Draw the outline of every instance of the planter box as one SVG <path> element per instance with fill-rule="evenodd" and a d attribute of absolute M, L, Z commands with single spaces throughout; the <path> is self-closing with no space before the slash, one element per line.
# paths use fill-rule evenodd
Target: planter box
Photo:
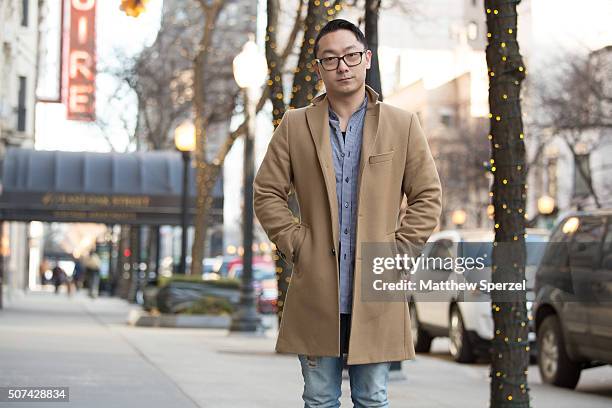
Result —
<path fill-rule="evenodd" d="M 139 327 L 164 327 L 187 328 L 202 328 L 229 329 L 231 322 L 231 317 L 228 315 L 192 315 L 170 314 L 152 315 L 146 312 L 134 310 L 128 315 L 128 324 Z"/>

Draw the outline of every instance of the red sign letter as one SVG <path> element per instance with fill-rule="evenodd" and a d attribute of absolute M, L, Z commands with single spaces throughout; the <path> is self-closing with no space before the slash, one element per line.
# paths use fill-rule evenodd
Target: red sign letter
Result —
<path fill-rule="evenodd" d="M 67 66 L 67 104 L 68 120 L 92 121 L 95 119 L 95 86 L 96 66 L 95 10 L 96 0 L 70 0 L 70 27 L 69 46 Z"/>

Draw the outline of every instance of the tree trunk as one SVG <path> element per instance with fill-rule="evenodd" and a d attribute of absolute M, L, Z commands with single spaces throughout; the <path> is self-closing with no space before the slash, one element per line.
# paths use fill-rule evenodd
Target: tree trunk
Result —
<path fill-rule="evenodd" d="M 526 74 L 517 40 L 517 5 L 521 0 L 485 0 L 485 8 L 489 40 L 486 50 L 489 80 L 490 134 L 494 179 L 492 187 L 492 200 L 495 211 L 495 245 L 493 249 L 493 282 L 521 282 L 525 276 L 525 235 L 526 161 L 520 101 L 521 82 Z M 524 292 L 517 292 L 513 299 L 508 299 L 508 293 L 493 291 L 491 295 L 495 333 L 492 345 L 490 406 L 494 408 L 509 407 L 529 407 L 529 397 L 527 383 L 527 372 L 529 360 L 528 326 Z"/>
<path fill-rule="evenodd" d="M 372 53 L 371 66 L 366 75 L 366 84 L 373 88 L 379 95 L 379 100 L 383 100 L 381 81 L 378 56 L 378 22 L 381 0 L 366 0 L 365 9 L 365 35 L 368 46 Z"/>
<path fill-rule="evenodd" d="M 197 190 L 196 205 L 196 214 L 194 223 L 195 229 L 192 251 L 191 276 L 200 276 L 202 272 L 202 263 L 204 256 L 204 246 L 207 232 L 208 212 L 212 203 L 213 188 L 209 188 L 211 176 L 209 167 L 206 161 L 206 138 L 205 129 L 207 125 L 207 119 L 205 102 L 206 88 L 204 77 L 215 24 L 224 2 L 220 0 L 216 0 L 211 3 L 199 0 L 205 17 L 204 29 L 199 44 L 198 52 L 194 62 L 194 100 L 196 139 L 195 161 L 196 171 L 196 186 Z"/>
<path fill-rule="evenodd" d="M 336 14 L 340 11 L 342 2 L 337 2 L 313 0 L 309 0 L 308 5 L 307 13 L 304 24 L 304 35 L 302 41 L 298 62 L 294 72 L 291 100 L 289 105 L 289 109 L 302 107 L 308 105 L 316 94 L 318 81 L 314 68 L 314 45 L 315 39 L 318 33 L 329 20 L 333 19 Z"/>
<path fill-rule="evenodd" d="M 276 128 L 280 122 L 286 109 L 284 101 L 284 93 L 282 79 L 282 75 L 281 58 L 276 50 L 278 47 L 277 37 L 278 23 L 278 14 L 280 7 L 279 0 L 267 0 L 267 35 L 265 45 L 265 49 L 269 75 L 267 84 L 273 109 L 273 126 Z"/>

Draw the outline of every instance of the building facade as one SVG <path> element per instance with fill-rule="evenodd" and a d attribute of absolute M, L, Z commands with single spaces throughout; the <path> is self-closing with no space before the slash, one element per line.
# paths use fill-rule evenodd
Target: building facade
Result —
<path fill-rule="evenodd" d="M 40 33 L 39 11 L 44 4 L 44 0 L 5 0 L 0 3 L 0 161 L 9 146 L 33 147 L 35 134 L 35 112 Z M 4 264 L 4 286 L 8 293 L 17 293 L 28 288 L 28 260 L 30 255 L 29 236 L 29 224 L 13 222 L 2 222 L 0 250 Z"/>

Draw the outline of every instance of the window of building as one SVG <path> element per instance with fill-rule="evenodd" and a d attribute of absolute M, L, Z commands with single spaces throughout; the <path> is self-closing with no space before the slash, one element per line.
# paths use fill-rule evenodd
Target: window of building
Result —
<path fill-rule="evenodd" d="M 26 102 L 26 92 L 27 78 L 20 75 L 19 80 L 18 100 L 17 115 L 17 131 L 24 132 L 26 131 L 26 119 L 27 115 Z"/>
<path fill-rule="evenodd" d="M 22 0 L 21 5 L 21 24 L 22 26 L 26 27 L 28 26 L 29 16 L 29 4 L 30 0 Z"/>
<path fill-rule="evenodd" d="M 441 124 L 447 127 L 449 127 L 453 126 L 454 122 L 453 113 L 454 113 L 452 109 L 448 107 L 441 107 L 438 112 L 439 114 L 439 120 Z"/>

